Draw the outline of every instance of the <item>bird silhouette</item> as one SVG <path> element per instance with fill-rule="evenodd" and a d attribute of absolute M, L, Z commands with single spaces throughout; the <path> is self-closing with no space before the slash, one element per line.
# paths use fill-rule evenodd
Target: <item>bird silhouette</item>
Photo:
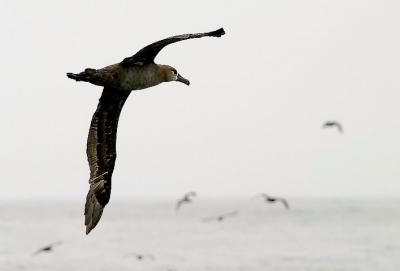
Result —
<path fill-rule="evenodd" d="M 267 194 L 263 193 L 261 195 L 267 203 L 272 203 L 281 202 L 285 208 L 285 209 L 289 210 L 290 208 L 289 204 L 287 200 L 281 197 L 273 197 Z"/>
<path fill-rule="evenodd" d="M 61 241 L 57 241 L 57 242 L 52 243 L 40 248 L 34 253 L 33 252 L 33 256 L 34 256 L 41 253 L 46 252 L 50 252 L 54 250 L 52 249 L 56 246 L 60 245 L 62 243 Z"/>
<path fill-rule="evenodd" d="M 178 211 L 183 204 L 187 204 L 193 202 L 192 198 L 196 196 L 197 196 L 196 192 L 189 192 L 185 194 L 182 198 L 177 201 L 175 208 L 176 211 Z"/>
<path fill-rule="evenodd" d="M 154 255 L 150 254 L 133 253 L 130 253 L 128 254 L 123 257 L 126 257 L 124 258 L 133 256 L 139 261 L 143 261 L 147 259 L 152 261 L 156 260 L 155 259 Z"/>
<path fill-rule="evenodd" d="M 67 73 L 67 77 L 79 81 L 87 82 L 104 87 L 103 91 L 98 104 L 97 109 L 93 115 L 87 140 L 87 157 L 90 169 L 90 176 L 89 180 L 90 188 L 87 195 L 84 214 L 85 218 L 86 234 L 89 234 L 92 229 L 97 225 L 102 215 L 104 208 L 110 200 L 111 188 L 111 180 L 114 168 L 116 157 L 116 142 L 118 122 L 122 108 L 131 92 L 131 91 L 148 88 L 164 82 L 178 81 L 189 86 L 190 82 L 178 73 L 176 69 L 168 65 L 155 64 L 154 60 L 158 53 L 167 45 L 181 41 L 195 38 L 210 37 L 220 37 L 225 34 L 224 28 L 218 30 L 204 33 L 186 34 L 174 36 L 155 42 L 138 51 L 135 55 L 125 58 L 119 63 L 115 64 L 99 69 L 88 68 L 79 74 Z"/>
<path fill-rule="evenodd" d="M 343 128 L 341 124 L 337 121 L 326 121 L 322 126 L 322 128 L 326 128 L 335 127 L 337 128 L 338 132 L 343 133 Z"/>
<path fill-rule="evenodd" d="M 223 221 L 228 217 L 236 216 L 238 213 L 238 211 L 236 210 L 231 212 L 230 212 L 215 216 L 214 216 L 203 218 L 203 222 L 207 222 L 214 221 L 222 222 Z"/>

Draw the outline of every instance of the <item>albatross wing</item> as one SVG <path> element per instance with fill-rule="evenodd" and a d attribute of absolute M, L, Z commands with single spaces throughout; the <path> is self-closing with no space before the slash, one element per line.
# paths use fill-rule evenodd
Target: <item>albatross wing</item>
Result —
<path fill-rule="evenodd" d="M 202 33 L 186 34 L 178 35 L 167 38 L 153 43 L 147 46 L 140 50 L 134 55 L 126 58 L 120 63 L 124 66 L 131 66 L 136 64 L 134 63 L 153 63 L 155 58 L 160 51 L 166 46 L 173 43 L 189 39 L 206 37 L 207 36 L 216 37 L 220 37 L 225 34 L 224 28 L 219 29 L 214 31 Z"/>
<path fill-rule="evenodd" d="M 289 204 L 287 200 L 283 198 L 279 198 L 279 199 L 282 203 L 284 205 L 285 209 L 289 210 L 290 209 Z"/>
<path fill-rule="evenodd" d="M 90 189 L 87 195 L 85 207 L 85 216 L 86 234 L 88 234 L 98 223 L 102 215 L 104 206 L 109 202 L 111 190 L 111 179 L 114 168 L 116 157 L 116 141 L 118 121 L 123 106 L 131 91 L 123 91 L 105 87 L 103 91 L 98 104 L 97 109 L 92 118 L 87 141 L 87 157 L 90 169 Z"/>

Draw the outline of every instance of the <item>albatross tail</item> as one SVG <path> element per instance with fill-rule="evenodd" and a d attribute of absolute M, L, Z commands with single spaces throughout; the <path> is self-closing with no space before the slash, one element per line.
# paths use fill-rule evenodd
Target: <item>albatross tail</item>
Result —
<path fill-rule="evenodd" d="M 82 72 L 78 74 L 71 73 L 67 73 L 67 77 L 71 79 L 73 79 L 77 81 L 82 81 L 89 82 L 89 81 L 96 70 L 94 69 L 87 68 Z"/>

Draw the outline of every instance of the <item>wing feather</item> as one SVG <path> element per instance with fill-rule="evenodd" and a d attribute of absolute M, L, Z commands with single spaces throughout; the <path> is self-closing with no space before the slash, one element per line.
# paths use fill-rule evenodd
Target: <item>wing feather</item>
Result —
<path fill-rule="evenodd" d="M 220 37 L 225 34 L 224 30 L 225 29 L 221 28 L 217 30 L 209 32 L 202 33 L 186 34 L 178 35 L 167 38 L 153 43 L 145 47 L 140 50 L 134 55 L 126 58 L 120 63 L 124 66 L 131 66 L 140 63 L 145 64 L 149 63 L 153 63 L 155 58 L 160 51 L 166 46 L 173 43 L 189 39 L 198 38 L 209 36 L 216 37 Z"/>
<path fill-rule="evenodd" d="M 102 215 L 104 206 L 109 202 L 111 190 L 111 179 L 114 168 L 116 157 L 116 139 L 119 116 L 123 106 L 130 93 L 129 91 L 125 91 L 109 88 L 104 88 L 98 104 L 97 109 L 92 118 L 87 141 L 87 157 L 90 169 L 90 177 L 89 181 L 90 187 L 87 197 L 85 207 L 85 216 L 86 234 L 88 234 L 98 223 Z"/>

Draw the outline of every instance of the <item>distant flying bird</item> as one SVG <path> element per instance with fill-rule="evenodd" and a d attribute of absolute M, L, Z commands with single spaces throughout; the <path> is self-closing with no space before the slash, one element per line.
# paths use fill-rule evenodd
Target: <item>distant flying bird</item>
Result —
<path fill-rule="evenodd" d="M 132 253 L 131 253 L 124 256 L 126 257 L 133 256 L 137 259 L 135 260 L 142 261 L 146 259 L 150 259 L 148 260 L 154 261 L 155 259 L 155 257 L 153 255 L 149 254 Z"/>
<path fill-rule="evenodd" d="M 185 194 L 181 199 L 177 201 L 175 210 L 178 211 L 179 209 L 182 205 L 183 204 L 187 204 L 192 202 L 193 201 L 192 198 L 196 196 L 197 196 L 196 192 L 189 192 Z"/>
<path fill-rule="evenodd" d="M 45 246 L 37 250 L 33 255 L 34 256 L 40 253 L 45 252 L 51 252 L 55 246 L 59 245 L 63 242 L 60 241 L 56 241 L 58 242 L 55 242 L 51 244 Z"/>
<path fill-rule="evenodd" d="M 173 43 L 194 38 L 200 38 L 208 36 L 213 37 L 220 37 L 225 34 L 224 29 L 222 28 L 211 32 L 179 35 L 170 37 L 151 44 L 138 51 L 135 55 L 125 58 L 122 62 L 99 69 L 88 68 L 79 74 L 67 73 L 68 77 L 77 81 L 83 81 L 104 87 L 103 91 L 98 104 L 97 109 L 93 116 L 90 126 L 87 142 L 87 154 L 90 170 L 90 189 L 87 195 L 85 207 L 85 215 L 86 235 L 97 225 L 102 215 L 103 209 L 110 200 L 111 184 L 111 178 L 114 168 L 116 157 L 116 139 L 118 122 L 121 110 L 131 91 L 148 88 L 164 82 L 179 81 L 189 86 L 190 82 L 179 74 L 176 69 L 170 66 L 156 64 L 154 60 L 158 53 L 166 46 Z"/>
<path fill-rule="evenodd" d="M 236 211 L 234 211 L 227 213 L 216 216 L 209 217 L 203 218 L 203 222 L 216 221 L 221 222 L 227 218 L 227 217 L 236 216 L 238 213 L 237 209 Z"/>
<path fill-rule="evenodd" d="M 260 195 L 264 198 L 265 202 L 270 203 L 281 202 L 287 210 L 290 209 L 289 204 L 287 200 L 281 197 L 273 197 L 263 193 L 263 194 Z"/>
<path fill-rule="evenodd" d="M 336 127 L 340 133 L 343 133 L 343 128 L 341 124 L 337 121 L 327 121 L 323 124 L 322 128 Z"/>

